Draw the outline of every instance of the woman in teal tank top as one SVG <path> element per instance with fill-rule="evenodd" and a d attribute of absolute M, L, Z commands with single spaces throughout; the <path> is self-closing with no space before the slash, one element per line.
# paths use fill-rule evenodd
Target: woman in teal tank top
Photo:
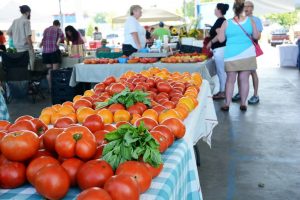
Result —
<path fill-rule="evenodd" d="M 244 0 L 235 0 L 233 7 L 235 17 L 224 22 L 222 26 L 218 31 L 218 40 L 221 42 L 226 39 L 226 45 L 224 55 L 225 66 L 225 70 L 227 74 L 226 87 L 226 96 L 225 105 L 220 108 L 224 111 L 228 111 L 232 99 L 234 88 L 235 82 L 238 74 L 240 85 L 239 92 L 241 96 L 241 101 L 240 108 L 243 112 L 247 110 L 246 102 L 249 91 L 249 77 L 251 70 L 255 70 L 257 68 L 255 48 L 250 38 L 246 34 L 243 30 L 244 28 L 248 35 L 252 35 L 254 39 L 258 38 L 259 33 L 254 22 L 251 17 L 246 17 L 242 15 L 244 7 Z"/>

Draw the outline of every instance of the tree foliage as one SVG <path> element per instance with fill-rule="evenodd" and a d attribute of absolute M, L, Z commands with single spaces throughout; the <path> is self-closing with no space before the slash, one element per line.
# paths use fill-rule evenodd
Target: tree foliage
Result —
<path fill-rule="evenodd" d="M 107 22 L 106 18 L 106 14 L 104 13 L 97 13 L 94 17 L 94 22 L 97 24 L 102 23 L 106 23 Z"/>
<path fill-rule="evenodd" d="M 269 14 L 271 15 L 267 16 L 267 19 L 269 19 L 274 22 L 276 22 L 283 26 L 283 27 L 288 28 L 294 25 L 298 22 L 298 12 L 296 11 L 294 12 L 283 13 L 277 14 Z"/>
<path fill-rule="evenodd" d="M 91 37 L 92 36 L 93 36 L 94 27 L 92 23 L 90 23 L 87 28 L 86 35 Z"/>

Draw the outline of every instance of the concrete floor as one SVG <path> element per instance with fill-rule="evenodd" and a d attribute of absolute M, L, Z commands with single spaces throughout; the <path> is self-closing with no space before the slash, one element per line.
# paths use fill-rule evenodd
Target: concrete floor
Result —
<path fill-rule="evenodd" d="M 219 110 L 223 102 L 215 102 L 215 106 L 219 124 L 214 130 L 212 138 L 212 149 L 202 142 L 198 143 L 201 155 L 201 165 L 199 169 L 199 173 L 203 196 L 205 200 L 284 200 L 300 200 L 300 105 L 300 74 L 297 69 L 285 68 L 266 68 L 259 71 L 260 83 L 259 93 L 261 101 L 258 105 L 252 106 L 248 106 L 248 111 L 244 113 L 240 112 L 238 103 L 233 103 L 230 108 L 230 113 L 225 113 Z"/>
<path fill-rule="evenodd" d="M 298 70 L 289 68 L 266 68 L 259 70 L 260 84 L 259 94 L 261 99 L 260 104 L 255 106 L 249 106 L 248 111 L 244 113 L 240 112 L 238 103 L 234 103 L 230 108 L 230 113 L 225 113 L 220 111 L 221 102 L 215 102 L 215 106 L 219 122 L 219 124 L 214 130 L 212 138 L 212 149 L 202 142 L 198 142 L 201 154 L 201 165 L 199 172 L 203 196 L 205 200 L 300 200 L 300 103 L 300 74 Z M 27 114 L 38 116 L 42 108 L 50 105 L 50 97 L 45 100 L 40 100 L 35 105 L 28 99 L 23 99 L 15 100 L 8 106 L 11 116 L 11 121 L 22 115 Z M 264 187 L 259 187 L 259 185 L 264 185 Z"/>

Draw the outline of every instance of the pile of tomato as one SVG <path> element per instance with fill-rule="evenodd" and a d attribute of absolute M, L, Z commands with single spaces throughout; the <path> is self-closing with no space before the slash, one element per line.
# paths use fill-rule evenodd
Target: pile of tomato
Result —
<path fill-rule="evenodd" d="M 200 74 L 196 73 L 171 73 L 165 69 L 152 68 L 138 73 L 130 71 L 124 74 L 118 79 L 114 77 L 109 77 L 101 83 L 96 84 L 92 90 L 88 90 L 82 95 L 75 96 L 73 101 L 55 105 L 43 109 L 39 118 L 35 118 L 27 115 L 20 117 L 13 123 L 6 121 L 0 121 L 0 187 L 8 189 L 16 188 L 28 182 L 33 185 L 38 193 L 48 199 L 61 199 L 66 195 L 70 187 L 78 187 L 83 190 L 76 199 L 90 199 L 95 196 L 101 199 L 128 199 L 135 200 L 150 187 L 152 178 L 158 176 L 163 167 L 163 164 L 156 168 L 139 160 L 122 162 L 115 171 L 106 161 L 101 160 L 102 150 L 106 144 L 105 135 L 110 132 L 115 130 L 123 124 L 131 124 L 137 126 L 143 122 L 153 137 L 158 142 L 160 152 L 164 152 L 175 140 L 183 137 L 185 133 L 185 128 L 183 121 L 198 104 L 197 98 L 202 81 Z M 106 102 L 114 95 L 119 93 L 125 89 L 147 91 L 151 106 L 138 102 L 129 107 L 121 104 L 112 104 L 104 108 L 96 109 L 96 102 Z"/>

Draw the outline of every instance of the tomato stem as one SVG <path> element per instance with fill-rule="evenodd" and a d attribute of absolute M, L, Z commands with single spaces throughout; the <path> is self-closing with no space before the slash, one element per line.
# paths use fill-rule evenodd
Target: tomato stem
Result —
<path fill-rule="evenodd" d="M 73 139 L 76 141 L 80 140 L 82 137 L 82 133 L 76 133 L 73 135 Z"/>

